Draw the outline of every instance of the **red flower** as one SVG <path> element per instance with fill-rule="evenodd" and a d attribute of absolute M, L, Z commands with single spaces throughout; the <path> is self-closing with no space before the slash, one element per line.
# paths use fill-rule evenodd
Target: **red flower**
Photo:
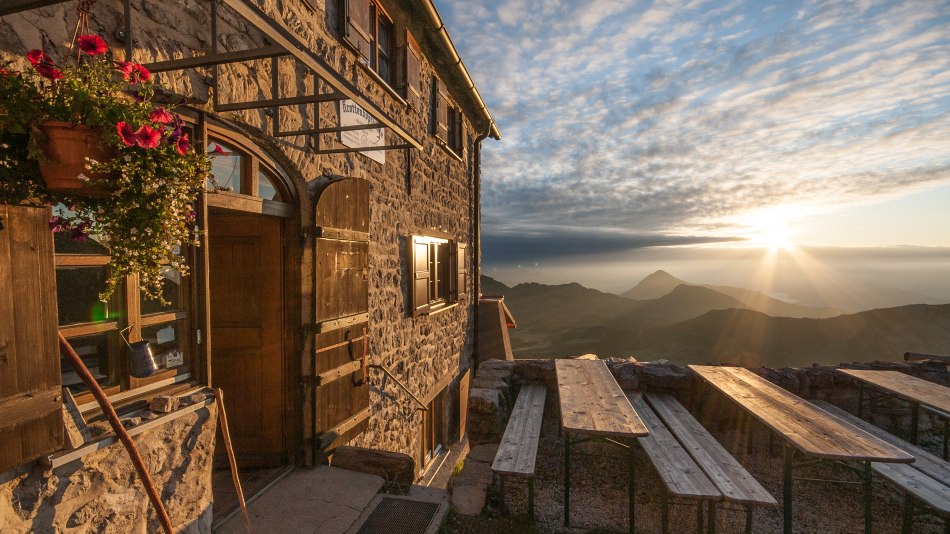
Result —
<path fill-rule="evenodd" d="M 54 80 L 62 78 L 61 72 L 57 69 L 56 69 L 52 60 L 46 53 L 38 49 L 34 49 L 27 54 L 27 58 L 41 76 Z"/>
<path fill-rule="evenodd" d="M 127 146 L 135 146 L 137 143 L 137 137 L 135 132 L 130 125 L 123 121 L 120 121 L 117 125 L 117 131 L 123 143 Z"/>
<path fill-rule="evenodd" d="M 81 51 L 89 55 L 99 55 L 103 54 L 108 50 L 108 46 L 104 40 L 98 35 L 90 34 L 92 35 L 83 35 L 78 38 L 78 45 Z"/>
<path fill-rule="evenodd" d="M 173 121 L 174 119 L 171 113 L 169 113 L 164 107 L 160 107 L 150 112 L 149 119 L 153 122 L 161 124 L 167 124 Z"/>
<path fill-rule="evenodd" d="M 148 81 L 151 77 L 151 73 L 146 68 L 139 64 L 130 62 L 121 61 L 117 63 L 119 69 L 123 74 L 123 78 L 134 85 L 140 81 Z"/>
<path fill-rule="evenodd" d="M 0 68 L 0 76 L 5 76 L 9 74 L 10 73 L 8 69 L 4 67 L 2 68 Z"/>
<path fill-rule="evenodd" d="M 185 155 L 190 148 L 190 143 L 187 134 L 182 134 L 175 142 L 175 148 L 177 153 L 181 155 Z"/>
<path fill-rule="evenodd" d="M 158 147 L 161 141 L 162 130 L 145 125 L 142 125 L 135 133 L 136 141 L 139 146 L 145 149 Z"/>

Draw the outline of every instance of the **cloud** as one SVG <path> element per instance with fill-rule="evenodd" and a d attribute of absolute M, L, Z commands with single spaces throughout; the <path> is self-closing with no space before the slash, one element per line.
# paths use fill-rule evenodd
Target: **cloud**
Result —
<path fill-rule="evenodd" d="M 950 180 L 950 43 L 945 36 L 950 20 L 950 3 L 927 1 L 786 2 L 620 1 L 563 2 L 528 0 L 486 2 L 475 9 L 460 0 L 439 0 L 439 6 L 470 70 L 506 136 L 501 143 L 488 143 L 483 154 L 483 208 L 486 235 L 505 234 L 493 244 L 514 255 L 513 236 L 548 224 L 599 235 L 621 232 L 625 237 L 604 239 L 605 246 L 627 246 L 646 236 L 729 237 L 741 215 L 770 206 L 804 203 L 832 208 Z"/>

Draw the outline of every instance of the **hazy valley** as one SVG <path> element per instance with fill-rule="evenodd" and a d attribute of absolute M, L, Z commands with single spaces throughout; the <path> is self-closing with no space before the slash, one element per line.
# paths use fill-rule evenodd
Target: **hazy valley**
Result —
<path fill-rule="evenodd" d="M 898 360 L 905 351 L 950 354 L 950 304 L 904 304 L 915 295 L 896 291 L 892 295 L 876 294 L 878 304 L 901 304 L 849 314 L 836 307 L 815 307 L 789 302 L 739 287 L 690 284 L 663 271 L 657 271 L 621 295 L 606 293 L 576 284 L 551 285 L 524 283 L 509 287 L 489 277 L 482 276 L 482 292 L 486 295 L 503 295 L 519 326 L 509 332 L 515 357 L 561 357 L 586 353 L 621 357 L 634 356 L 641 360 L 667 359 L 677 363 L 718 362 L 751 365 L 787 366 L 869 360 Z M 940 300 L 920 295 L 922 303 Z"/>

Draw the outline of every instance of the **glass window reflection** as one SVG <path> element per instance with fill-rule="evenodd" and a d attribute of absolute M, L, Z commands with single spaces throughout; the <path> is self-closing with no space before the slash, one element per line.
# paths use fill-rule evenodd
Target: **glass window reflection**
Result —
<path fill-rule="evenodd" d="M 58 322 L 60 326 L 74 324 L 104 321 L 110 319 L 108 303 L 100 300 L 99 295 L 106 289 L 107 271 L 106 267 L 58 267 L 56 271 L 56 276 L 58 311 Z"/>
<path fill-rule="evenodd" d="M 243 194 L 242 181 L 242 173 L 244 166 L 244 155 L 229 145 L 215 141 L 208 144 L 207 152 L 213 159 L 212 174 L 219 187 L 236 193 Z M 213 184 L 209 181 L 208 187 L 213 187 Z"/>
<path fill-rule="evenodd" d="M 178 322 L 168 322 L 142 328 L 142 338 L 149 342 L 156 363 L 160 369 L 170 369 L 182 366 L 186 363 L 180 328 Z"/>
<path fill-rule="evenodd" d="M 109 338 L 116 333 L 106 333 L 72 338 L 68 341 L 101 387 L 106 387 L 118 384 L 116 369 L 116 354 Z M 61 356 L 61 371 L 62 385 L 68 388 L 74 395 L 88 390 L 74 370 L 68 360 Z"/>

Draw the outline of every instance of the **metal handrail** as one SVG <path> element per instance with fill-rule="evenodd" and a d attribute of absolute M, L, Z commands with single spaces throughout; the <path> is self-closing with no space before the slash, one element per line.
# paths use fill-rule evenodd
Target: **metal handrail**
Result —
<path fill-rule="evenodd" d="M 398 386 L 404 391 L 419 405 L 421 410 L 428 412 L 429 410 L 428 406 L 424 403 L 386 367 L 379 364 L 370 364 L 365 367 L 381 370 L 385 375 L 393 380 L 397 386 Z"/>

